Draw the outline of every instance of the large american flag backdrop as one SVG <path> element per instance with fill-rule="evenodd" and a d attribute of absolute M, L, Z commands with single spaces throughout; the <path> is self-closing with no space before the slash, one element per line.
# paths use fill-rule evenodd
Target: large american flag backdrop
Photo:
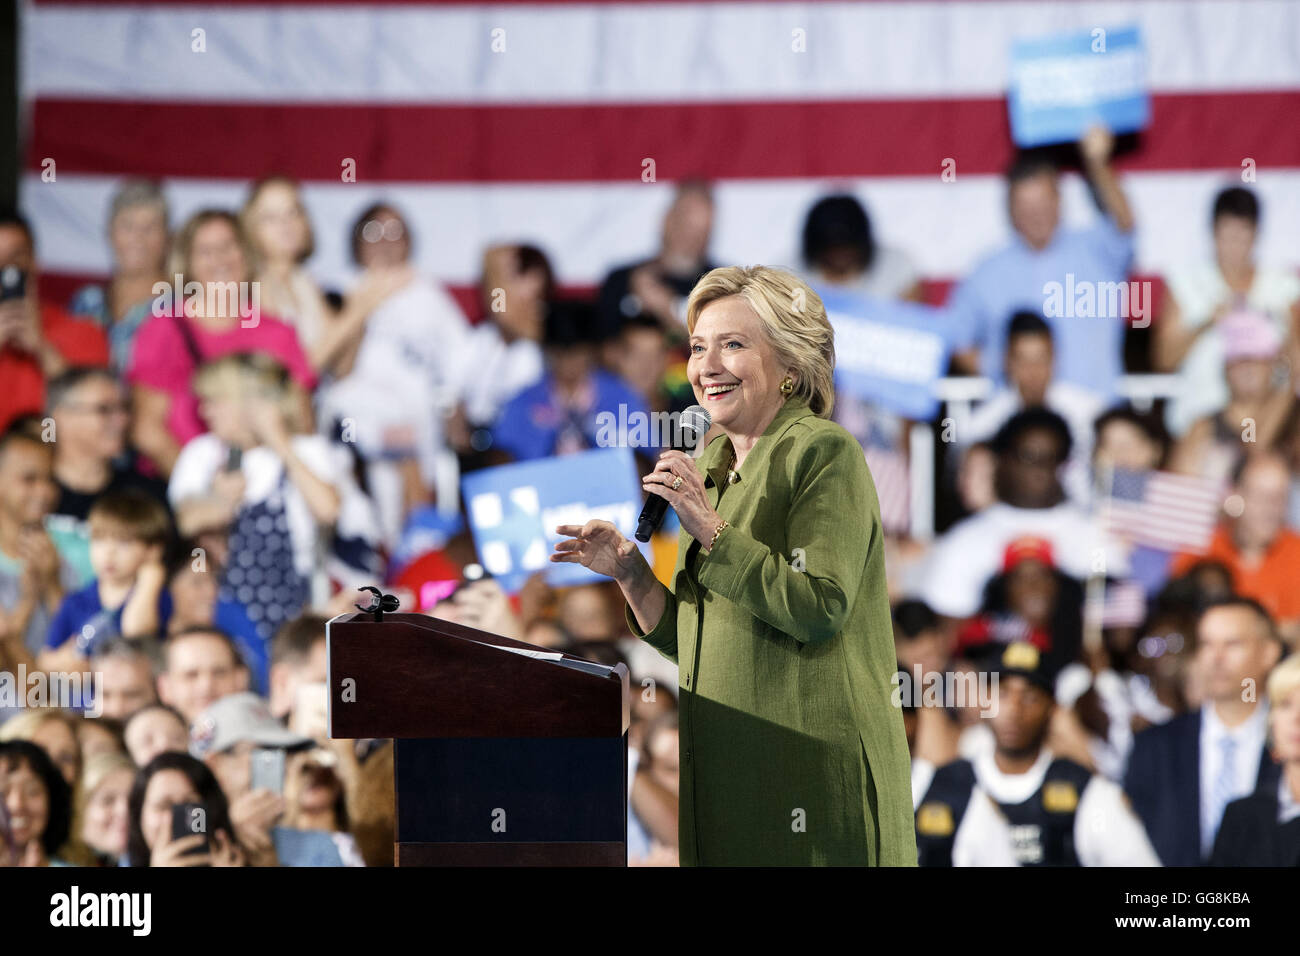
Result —
<path fill-rule="evenodd" d="M 1000 172 L 1012 152 L 1004 97 L 1012 38 L 1061 30 L 1139 25 L 1146 42 L 1153 119 L 1137 150 L 1119 161 L 1140 223 L 1137 272 L 1156 275 L 1170 265 L 1209 256 L 1209 200 L 1251 161 L 1266 210 L 1259 258 L 1293 264 L 1300 246 L 1300 5 L 1289 0 L 1125 0 L 1121 2 L 698 2 L 316 3 L 146 3 L 27 3 L 22 10 L 22 82 L 28 144 L 22 199 L 37 228 L 41 257 L 50 289 L 108 270 L 104 217 L 111 191 L 128 174 L 164 178 L 176 221 L 203 205 L 240 205 L 250 179 L 282 171 L 303 181 L 318 240 L 312 271 L 336 288 L 350 279 L 346 229 L 359 209 L 383 196 L 410 216 L 420 266 L 462 293 L 476 280 L 482 248 L 490 241 L 532 240 L 549 252 L 564 285 L 590 287 L 611 264 L 650 253 L 675 179 L 704 175 L 718 182 L 714 257 L 721 262 L 794 264 L 801 220 L 811 202 L 829 187 L 851 188 L 868 204 L 881 239 L 913 255 L 935 294 L 1008 234 Z M 1085 222 L 1095 213 L 1078 176 L 1065 187 L 1066 221 Z M 956 181 L 941 180 L 945 159 L 955 160 Z M 342 181 L 346 160 L 355 160 L 356 182 Z M 642 180 L 650 159 L 657 182 Z"/>

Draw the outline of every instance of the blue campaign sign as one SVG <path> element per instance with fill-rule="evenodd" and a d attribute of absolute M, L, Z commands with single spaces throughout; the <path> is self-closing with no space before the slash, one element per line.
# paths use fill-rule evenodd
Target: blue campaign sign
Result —
<path fill-rule="evenodd" d="M 553 531 L 558 524 L 584 524 L 595 517 L 610 520 L 627 538 L 632 538 L 642 506 L 642 495 L 633 450 L 627 447 L 598 449 L 571 455 L 534 460 L 475 471 L 462 477 L 462 490 L 480 562 L 509 593 L 517 592 L 531 573 L 546 568 L 548 583 L 556 587 L 591 583 L 605 579 L 576 563 L 551 563 L 548 558 L 560 536 Z M 649 559 L 649 545 L 640 546 Z"/>
<path fill-rule="evenodd" d="M 1100 122 L 1116 134 L 1143 130 L 1150 120 L 1150 104 L 1145 75 L 1145 56 L 1138 28 L 1098 29 L 1015 41 L 1011 52 L 1008 102 L 1013 139 L 1022 148 L 1077 141 L 1090 125 Z"/>
<path fill-rule="evenodd" d="M 881 299 L 818 287 L 819 292 L 835 332 L 835 388 L 857 398 L 870 401 L 906 417 L 927 421 L 937 414 L 939 404 L 932 387 L 946 372 L 951 348 L 946 311 L 914 302 Z"/>

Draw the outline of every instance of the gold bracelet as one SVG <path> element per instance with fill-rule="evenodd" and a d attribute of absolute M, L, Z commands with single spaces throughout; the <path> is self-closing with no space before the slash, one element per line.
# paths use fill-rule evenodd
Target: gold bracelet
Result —
<path fill-rule="evenodd" d="M 725 528 L 729 527 L 728 522 L 724 519 L 722 519 L 713 534 L 708 546 L 705 550 L 706 554 L 711 552 L 719 536 Z"/>

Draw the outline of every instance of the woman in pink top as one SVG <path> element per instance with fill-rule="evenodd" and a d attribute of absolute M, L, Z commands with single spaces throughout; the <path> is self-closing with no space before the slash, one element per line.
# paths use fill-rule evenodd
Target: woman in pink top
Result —
<path fill-rule="evenodd" d="M 198 400 L 191 385 L 194 373 L 200 363 L 234 352 L 258 352 L 270 355 L 286 367 L 307 396 L 316 385 L 316 377 L 292 327 L 260 312 L 259 288 L 251 279 L 251 256 L 237 216 L 223 210 L 204 210 L 191 217 L 176 236 L 171 274 L 180 287 L 155 303 L 154 315 L 139 329 L 126 378 L 132 389 L 133 418 L 132 439 L 137 449 L 163 474 L 169 474 L 183 444 L 206 430 L 198 413 Z"/>

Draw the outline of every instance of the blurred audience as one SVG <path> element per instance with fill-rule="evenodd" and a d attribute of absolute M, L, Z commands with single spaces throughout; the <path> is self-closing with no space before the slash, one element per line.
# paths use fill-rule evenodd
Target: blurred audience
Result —
<path fill-rule="evenodd" d="M 1213 202 L 1211 222 L 1214 250 L 1214 262 L 1191 264 L 1168 274 L 1162 312 L 1154 327 L 1153 358 L 1157 370 L 1178 373 L 1176 390 L 1166 408 L 1166 421 L 1171 432 L 1180 437 L 1200 419 L 1211 417 L 1229 404 L 1228 337 L 1222 321 L 1230 314 L 1244 312 L 1264 316 L 1278 341 L 1286 337 L 1300 294 L 1300 278 L 1294 270 L 1257 265 L 1253 256 L 1261 218 L 1260 202 L 1252 191 L 1239 185 L 1219 191 Z"/>
<path fill-rule="evenodd" d="M 1229 597 L 1209 605 L 1201 614 L 1196 629 L 1196 670 L 1202 698 L 1201 706 L 1137 734 L 1124 777 L 1124 787 L 1164 866 L 1198 866 L 1208 860 L 1226 805 L 1257 790 L 1276 790 L 1279 772 L 1266 747 L 1267 730 L 1266 677 L 1279 658 L 1281 646 L 1267 612 L 1256 602 L 1244 597 Z"/>
<path fill-rule="evenodd" d="M 125 183 L 113 194 L 108 215 L 107 233 L 113 260 L 113 271 L 106 282 L 84 285 L 73 294 L 67 311 L 94 320 L 107 334 L 110 367 L 115 375 L 121 375 L 128 366 L 136 334 L 152 313 L 159 283 L 171 284 L 173 277 L 166 274 L 169 245 L 169 206 L 158 183 L 146 180 L 133 180 Z"/>
<path fill-rule="evenodd" d="M 823 197 L 811 207 L 804 221 L 802 237 L 802 259 L 810 284 L 828 286 L 881 299 L 921 299 L 919 275 L 907 254 L 899 249 L 883 245 L 877 241 L 867 209 L 854 197 L 846 193 Z"/>
<path fill-rule="evenodd" d="M 1062 315 L 1048 314 L 1046 286 L 1104 288 L 1113 283 L 1126 283 L 1133 254 L 1135 219 L 1110 162 L 1114 141 L 1109 130 L 1095 126 L 1078 142 L 1083 168 L 1103 213 L 1093 226 L 1070 230 L 1061 226 L 1059 177 L 1057 167 L 1040 155 L 1026 154 L 1016 158 L 1007 174 L 1007 207 L 1015 237 L 1008 246 L 984 259 L 954 291 L 949 305 L 966 349 L 980 349 L 961 362 L 996 380 L 1001 379 L 1006 317 L 1020 310 L 1033 310 L 1049 321 L 1055 342 L 1055 378 L 1110 397 L 1123 370 L 1122 352 L 1125 329 L 1132 315 L 1075 315 L 1072 301 Z M 1094 296 L 1094 307 L 1104 297 Z"/>
<path fill-rule="evenodd" d="M 39 275 L 29 224 L 15 212 L 0 216 L 0 680 L 42 673 L 52 689 L 91 674 L 86 692 L 41 703 L 0 696 L 0 784 L 15 845 L 0 865 L 393 865 L 394 742 L 329 738 L 327 624 L 373 584 L 400 596 L 402 608 L 602 663 L 628 665 L 628 858 L 633 865 L 677 865 L 678 666 L 631 635 L 618 594 L 600 583 L 558 587 L 539 571 L 516 592 L 485 573 L 459 479 L 478 469 L 632 443 L 643 458 L 659 445 L 636 434 L 641 414 L 678 412 L 696 401 L 685 376 L 684 298 L 708 270 L 716 208 L 710 185 L 691 179 L 666 188 L 667 213 L 641 240 L 649 257 L 611 268 L 596 291 L 561 270 L 573 253 L 494 236 L 464 261 L 482 260 L 476 289 L 447 290 L 417 269 L 411 222 L 379 195 L 366 199 L 347 236 L 358 275 L 328 277 L 341 296 L 307 270 L 326 222 L 295 180 L 275 174 L 250 185 L 240 214 L 207 207 L 171 236 L 163 185 L 132 179 L 117 189 L 108 212 L 108 276 L 78 289 L 67 312 L 43 299 L 60 277 Z M 1012 241 L 956 280 L 945 309 L 918 310 L 956 351 L 952 370 L 993 380 L 945 382 L 946 411 L 924 423 L 841 388 L 836 413 L 869 454 L 884 525 L 900 692 L 920 681 L 926 692 L 902 696 L 923 862 L 964 865 L 1294 865 L 1300 798 L 1295 661 L 1273 666 L 1299 638 L 1300 412 L 1295 397 L 1300 281 L 1294 268 L 1255 265 L 1259 201 L 1235 184 L 1213 199 L 1214 261 L 1169 273 L 1160 317 L 1143 333 L 1145 295 L 1110 315 L 1101 283 L 1126 283 L 1136 241 L 1135 219 L 1110 162 L 1114 138 L 1098 127 L 1077 145 L 1100 216 L 1081 230 L 1062 224 L 1059 171 L 1037 151 L 1018 155 L 1006 179 Z M 789 243 L 817 287 L 888 310 L 923 309 L 915 253 L 880 242 L 893 231 L 848 191 L 820 194 Z M 1162 470 L 1203 479 L 1212 516 L 1149 492 L 1137 507 L 1215 531 L 1203 550 L 1174 554 L 1102 521 L 1122 470 L 1148 483 Z M 1054 309 L 1049 283 L 1093 290 L 1096 315 Z M 678 545 L 671 518 L 651 546 L 665 581 Z M 1000 678 L 996 712 L 961 691 Z M 1119 380 L 1127 365 L 1178 376 Z M 995 222 L 960 224 L 990 237 Z M 925 275 L 927 301 L 944 286 Z"/>
<path fill-rule="evenodd" d="M 294 329 L 261 309 L 259 285 L 252 283 L 252 253 L 238 217 L 224 210 L 210 209 L 193 214 L 176 236 L 170 270 L 181 284 L 166 297 L 167 308 L 156 306 L 155 313 L 139 330 L 126 376 L 132 391 L 133 421 L 131 441 L 161 475 L 169 475 L 185 443 L 205 432 L 193 379 L 200 365 L 233 352 L 261 352 L 281 363 L 304 391 L 303 403 L 316 382 L 315 372 L 304 354 Z M 309 410 L 304 406 L 303 416 L 310 420 Z"/>
<path fill-rule="evenodd" d="M 1273 669 L 1266 686 L 1269 703 L 1269 739 L 1273 757 L 1281 768 L 1276 792 L 1263 787 L 1250 795 L 1227 804 L 1209 863 L 1216 866 L 1247 866 L 1300 867 L 1300 755 L 1300 656 L 1293 655 Z"/>
<path fill-rule="evenodd" d="M 0 380 L 5 386 L 0 392 L 0 433 L 22 414 L 40 414 L 44 411 L 46 384 L 72 365 L 106 365 L 109 357 L 107 337 L 93 322 L 75 318 L 60 307 L 41 298 L 33 232 L 27 220 L 14 210 L 0 210 Z"/>

